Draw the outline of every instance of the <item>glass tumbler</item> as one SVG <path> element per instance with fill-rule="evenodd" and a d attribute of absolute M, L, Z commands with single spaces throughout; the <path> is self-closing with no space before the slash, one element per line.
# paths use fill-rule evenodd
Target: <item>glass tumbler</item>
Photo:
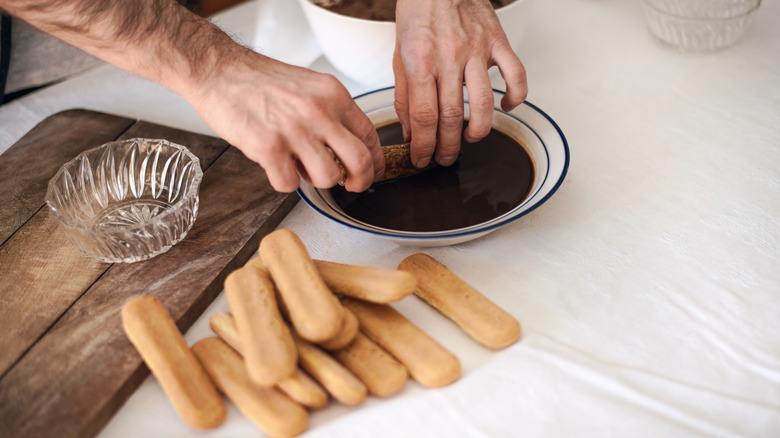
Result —
<path fill-rule="evenodd" d="M 699 52 L 710 52 L 730 46 L 740 39 L 753 21 L 756 12 L 761 4 L 761 0 L 642 0 L 643 8 L 647 26 L 650 33 L 663 42 L 682 51 Z"/>

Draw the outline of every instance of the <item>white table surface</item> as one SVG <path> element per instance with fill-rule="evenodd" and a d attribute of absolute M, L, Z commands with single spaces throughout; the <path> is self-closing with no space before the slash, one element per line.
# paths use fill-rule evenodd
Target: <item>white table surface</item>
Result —
<path fill-rule="evenodd" d="M 638 0 L 559 0 L 538 2 L 533 21 L 519 54 L 529 71 L 530 100 L 559 123 L 571 147 L 571 164 L 566 182 L 546 204 L 520 221 L 474 242 L 427 251 L 519 319 L 525 332 L 520 342 L 500 352 L 488 351 L 462 334 L 454 325 L 411 296 L 396 307 L 461 358 L 464 377 L 449 387 L 429 390 L 411 381 L 400 394 L 347 409 L 335 403 L 312 414 L 308 437 L 607 437 L 780 437 L 780 123 L 780 1 L 765 0 L 751 30 L 736 46 L 713 54 L 682 54 L 658 44 L 646 31 Z M 0 108 L 0 152 L 5 150 L 42 119 L 61 110 L 80 106 L 203 133 L 212 133 L 187 104 L 164 88 L 105 66 Z M 155 380 L 149 377 L 101 433 L 101 437 L 262 437 L 262 433 L 231 406 L 226 424 L 211 432 L 193 432 L 178 419 Z M 316 258 L 390 268 L 418 249 L 398 246 L 353 232 L 322 218 L 301 202 L 280 226 L 296 231 Z M 256 19 L 259 3 L 249 3 L 220 14 L 215 20 L 246 43 L 275 40 L 255 38 L 274 21 Z M 292 55 L 264 46 L 268 53 L 324 71 L 333 71 L 307 38 L 299 38 Z M 186 335 L 190 344 L 210 334 L 208 316 L 229 306 L 221 295 Z M 366 87 L 347 83 L 354 94 Z M 286 41 L 276 26 L 275 41 Z"/>

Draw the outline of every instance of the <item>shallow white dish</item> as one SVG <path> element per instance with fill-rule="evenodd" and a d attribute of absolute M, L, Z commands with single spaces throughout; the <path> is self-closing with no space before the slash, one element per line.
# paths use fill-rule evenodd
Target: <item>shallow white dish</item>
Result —
<path fill-rule="evenodd" d="M 387 229 L 360 222 L 348 216 L 336 204 L 328 189 L 318 189 L 302 182 L 298 193 L 307 204 L 326 217 L 354 230 L 403 245 L 431 247 L 451 245 L 475 239 L 514 221 L 536 209 L 554 194 L 565 178 L 570 160 L 568 145 L 563 133 L 556 123 L 540 109 L 527 101 L 509 113 L 500 110 L 500 101 L 504 93 L 494 89 L 494 110 L 493 127 L 524 145 L 532 160 L 535 171 L 530 193 L 520 204 L 506 213 L 485 222 L 464 228 L 432 232 L 415 232 Z M 397 119 L 393 104 L 394 88 L 390 87 L 368 93 L 355 98 L 356 102 L 369 117 L 375 125 L 384 125 Z M 465 115 L 468 119 L 468 95 L 464 86 Z"/>

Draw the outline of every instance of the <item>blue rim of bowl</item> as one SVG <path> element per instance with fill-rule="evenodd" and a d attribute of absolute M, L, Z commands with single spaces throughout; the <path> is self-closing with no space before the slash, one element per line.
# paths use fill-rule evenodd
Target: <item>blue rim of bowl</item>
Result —
<path fill-rule="evenodd" d="M 527 209 L 515 215 L 477 229 L 472 228 L 479 225 L 458 229 L 438 232 L 447 234 L 435 234 L 428 232 L 413 232 L 392 230 L 365 224 L 373 229 L 354 226 L 352 223 L 344 222 L 339 216 L 347 218 L 338 211 L 334 214 L 325 211 L 313 203 L 300 188 L 296 191 L 301 199 L 310 207 L 321 214 L 349 228 L 382 237 L 408 241 L 423 240 L 428 241 L 457 238 L 475 234 L 483 234 L 517 220 L 533 211 L 548 200 L 558 189 L 562 184 L 567 174 L 570 161 L 570 152 L 566 138 L 559 126 L 551 117 L 538 107 L 525 100 L 521 105 L 526 105 L 544 117 L 555 129 L 562 142 L 564 154 L 564 162 L 560 176 L 550 191 Z M 539 138 L 549 159 L 549 154 L 547 146 L 536 131 L 526 123 L 510 113 L 497 109 L 499 111 L 519 121 Z M 365 96 L 395 88 L 391 86 L 367 92 L 354 97 L 355 100 Z M 542 183 L 535 193 L 526 199 L 530 200 L 541 189 Z M 493 89 L 494 92 L 504 95 L 504 91 Z M 549 176 L 549 165 L 544 179 Z M 330 206 L 330 204 L 324 199 L 320 196 L 321 200 Z M 349 218 L 350 221 L 359 222 L 352 218 Z M 320 189 L 313 188 L 318 194 Z M 518 208 L 526 203 L 519 204 Z"/>

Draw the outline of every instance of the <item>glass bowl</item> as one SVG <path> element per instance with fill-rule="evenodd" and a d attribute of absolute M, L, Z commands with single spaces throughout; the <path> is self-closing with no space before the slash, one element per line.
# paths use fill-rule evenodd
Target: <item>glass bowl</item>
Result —
<path fill-rule="evenodd" d="M 185 237 L 196 219 L 199 205 L 198 189 L 203 176 L 198 158 L 185 147 L 165 140 L 136 138 L 108 143 L 82 153 L 61 167 L 49 183 L 46 200 L 53 214 L 63 225 L 67 239 L 86 255 L 111 263 L 141 261 L 163 253 Z"/>
<path fill-rule="evenodd" d="M 494 102 L 493 127 L 511 138 L 524 148 L 531 160 L 534 170 L 529 192 L 519 204 L 498 216 L 470 226 L 454 229 L 420 232 L 384 228 L 357 220 L 345 212 L 334 199 L 330 189 L 317 189 L 302 181 L 298 193 L 305 203 L 327 218 L 354 230 L 401 245 L 430 247 L 451 245 L 476 239 L 509 224 L 530 213 L 547 201 L 561 185 L 567 172 L 570 156 L 568 145 L 562 131 L 550 117 L 537 107 L 527 101 L 508 113 L 501 110 L 500 102 L 504 92 L 493 90 Z M 390 87 L 365 94 L 354 99 L 376 126 L 383 126 L 398 120 L 394 107 L 394 88 Z M 463 91 L 466 102 L 464 108 L 465 117 L 469 118 L 468 93 L 464 86 Z"/>
<path fill-rule="evenodd" d="M 699 52 L 713 51 L 730 46 L 739 40 L 750 26 L 762 0 L 643 0 L 642 4 L 647 26 L 651 34 L 663 42 L 684 51 Z"/>

